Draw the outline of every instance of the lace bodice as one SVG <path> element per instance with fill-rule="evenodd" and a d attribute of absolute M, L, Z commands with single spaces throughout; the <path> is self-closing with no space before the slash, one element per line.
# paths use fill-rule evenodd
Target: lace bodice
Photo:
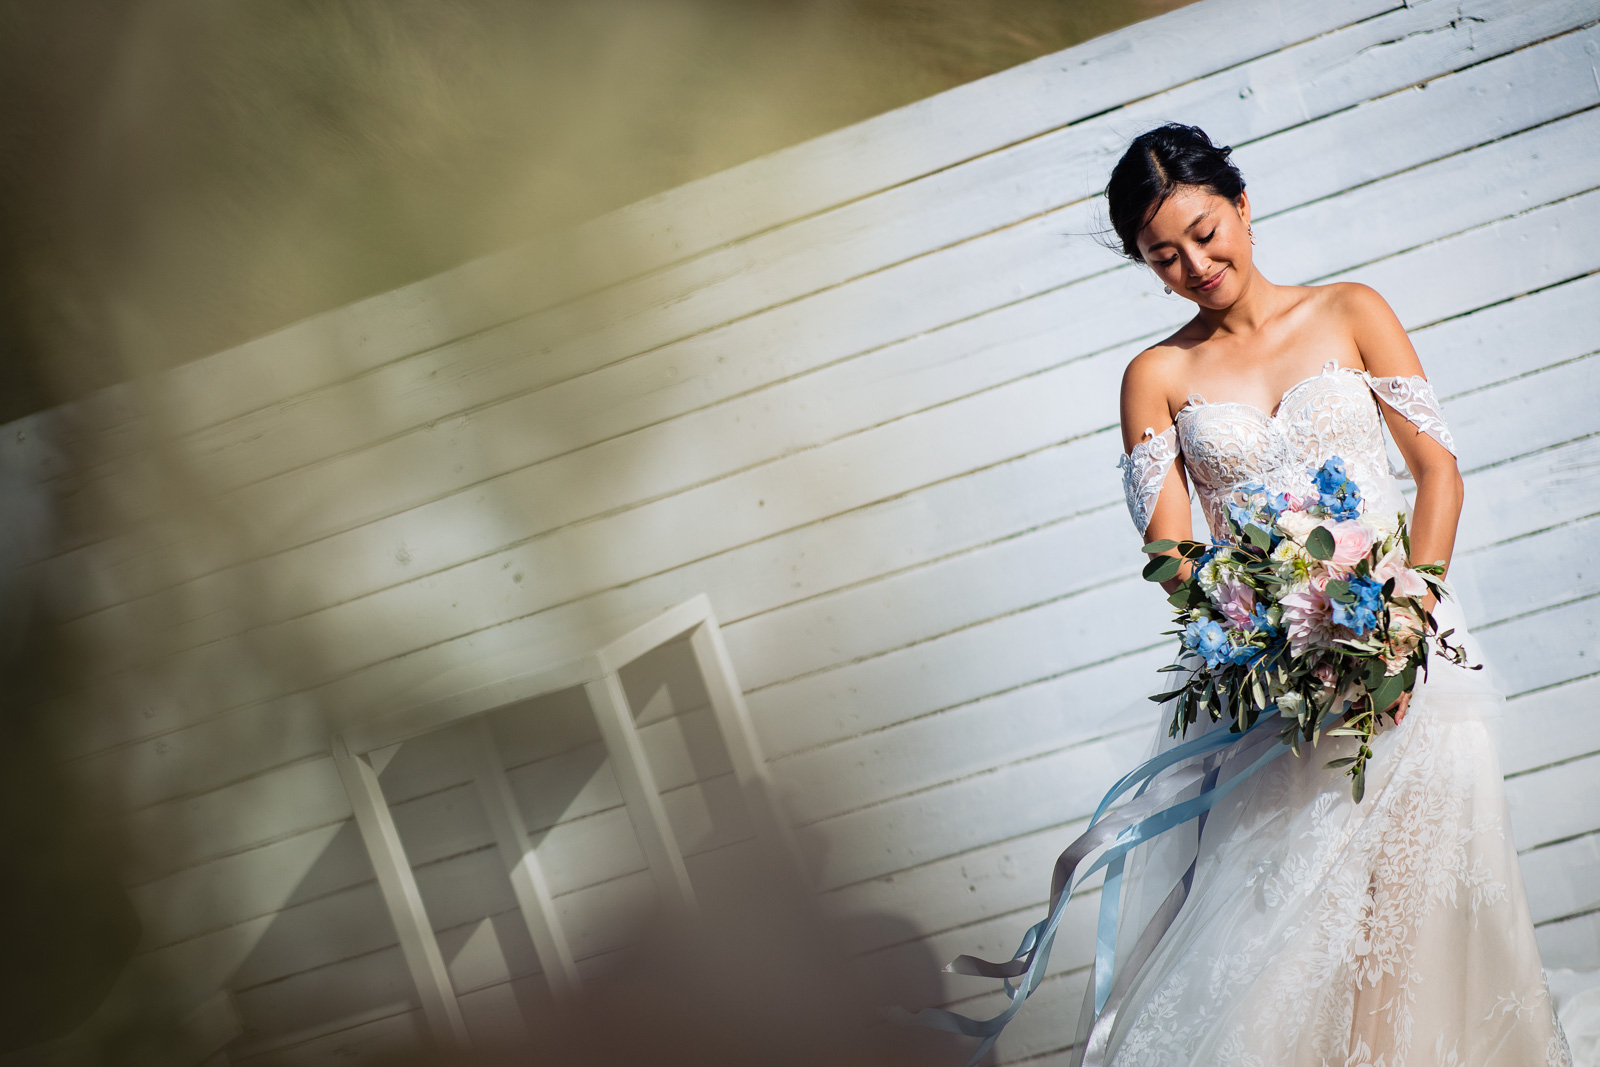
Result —
<path fill-rule="evenodd" d="M 1429 382 L 1421 376 L 1375 377 L 1363 369 L 1343 367 L 1331 359 L 1319 374 L 1296 383 L 1285 392 L 1274 414 L 1235 400 L 1211 402 L 1192 392 L 1169 428 L 1157 435 L 1151 427 L 1130 454 L 1119 457 L 1128 508 L 1142 537 L 1173 460 L 1181 455 L 1213 538 L 1226 536 L 1226 504 L 1232 491 L 1249 482 L 1259 482 L 1272 491 L 1315 496 L 1306 469 L 1338 454 L 1363 494 L 1363 510 L 1378 523 L 1392 527 L 1394 516 L 1406 508 L 1396 473 L 1390 469 L 1383 434 L 1383 420 L 1376 400 L 1381 399 L 1454 454 L 1456 450 Z"/>

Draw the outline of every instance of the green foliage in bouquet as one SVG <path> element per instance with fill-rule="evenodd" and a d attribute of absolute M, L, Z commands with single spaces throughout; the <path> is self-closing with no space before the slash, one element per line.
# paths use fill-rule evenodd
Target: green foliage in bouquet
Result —
<path fill-rule="evenodd" d="M 1204 712 L 1213 722 L 1229 716 L 1234 732 L 1251 728 L 1262 714 L 1275 713 L 1284 720 L 1279 737 L 1299 755 L 1303 744 L 1315 745 L 1323 735 L 1359 738 L 1355 754 L 1330 761 L 1327 767 L 1346 767 L 1355 801 L 1362 800 L 1371 741 L 1399 698 L 1427 674 L 1430 635 L 1442 654 L 1465 667 L 1465 650 L 1450 644 L 1422 600 L 1429 593 L 1440 599 L 1450 595 L 1439 563 L 1410 564 L 1410 540 L 1403 512 L 1390 527 L 1362 513 L 1360 489 L 1347 476 L 1338 456 L 1308 471 L 1314 494 L 1275 493 L 1258 484 L 1243 485 L 1227 508 L 1228 539 L 1214 542 L 1158 540 L 1142 546 L 1153 557 L 1144 567 L 1144 578 L 1161 583 L 1177 576 L 1185 559 L 1195 567 L 1168 598 L 1173 607 L 1185 656 L 1162 670 L 1188 673 L 1184 685 L 1149 699 L 1176 702 L 1170 732 L 1175 737 Z"/>

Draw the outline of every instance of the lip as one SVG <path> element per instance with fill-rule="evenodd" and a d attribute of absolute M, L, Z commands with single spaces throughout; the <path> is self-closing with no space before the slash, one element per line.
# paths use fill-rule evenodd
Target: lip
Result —
<path fill-rule="evenodd" d="M 1228 268 L 1225 267 L 1220 269 L 1207 281 L 1199 285 L 1194 287 L 1196 291 L 1203 292 L 1208 292 L 1214 290 L 1220 283 L 1222 277 Z"/>

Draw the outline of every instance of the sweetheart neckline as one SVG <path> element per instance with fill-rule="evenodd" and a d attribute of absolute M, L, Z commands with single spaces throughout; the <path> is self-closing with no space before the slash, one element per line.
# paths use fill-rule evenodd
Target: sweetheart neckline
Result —
<path fill-rule="evenodd" d="M 1326 366 L 1318 373 L 1304 378 L 1290 385 L 1281 395 L 1273 411 L 1269 413 L 1257 406 L 1248 402 L 1232 400 L 1215 401 L 1207 400 L 1202 395 L 1200 404 L 1185 403 L 1172 417 L 1175 425 L 1178 417 L 1190 411 L 1210 406 L 1225 405 L 1242 407 L 1261 415 L 1268 420 L 1276 422 L 1280 420 L 1285 402 L 1301 386 L 1341 371 L 1360 375 L 1366 373 L 1365 369 L 1337 365 L 1330 368 Z M 1197 392 L 1189 396 L 1201 396 Z"/>

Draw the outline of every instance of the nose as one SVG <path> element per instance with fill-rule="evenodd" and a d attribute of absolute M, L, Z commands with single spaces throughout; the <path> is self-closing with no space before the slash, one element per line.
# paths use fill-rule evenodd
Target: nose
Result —
<path fill-rule="evenodd" d="M 1202 253 L 1197 253 L 1186 256 L 1186 266 L 1191 277 L 1197 281 L 1202 280 L 1211 274 L 1211 264 L 1209 258 Z"/>

